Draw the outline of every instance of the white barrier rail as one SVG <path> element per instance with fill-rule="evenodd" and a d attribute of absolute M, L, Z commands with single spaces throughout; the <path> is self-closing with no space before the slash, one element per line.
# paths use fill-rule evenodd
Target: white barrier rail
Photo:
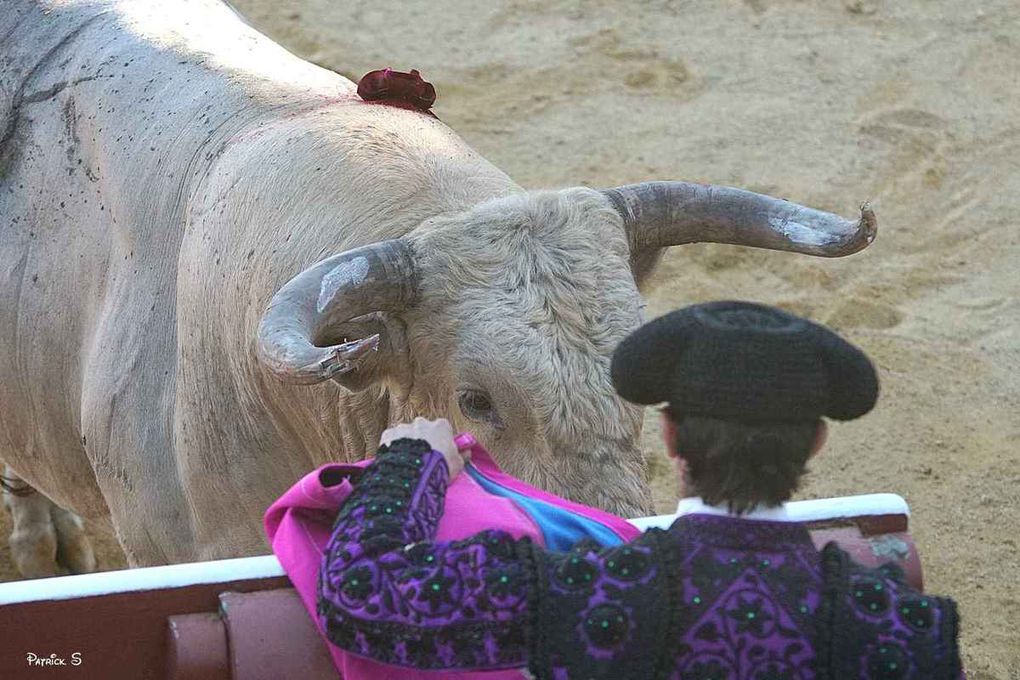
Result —
<path fill-rule="evenodd" d="M 814 522 L 871 516 L 894 515 L 910 516 L 907 502 L 900 495 L 889 493 L 878 493 L 851 496 L 789 502 L 784 506 L 783 521 Z M 678 515 L 674 514 L 637 518 L 629 520 L 631 524 L 643 530 L 655 527 L 666 528 L 671 525 Z M 680 514 L 685 514 L 683 500 L 678 509 Z"/>
<path fill-rule="evenodd" d="M 260 556 L 152 567 L 139 568 L 11 582 L 0 584 L 0 605 L 46 600 L 59 600 L 140 591 L 186 587 L 194 585 L 284 576 L 285 572 L 274 554 Z"/>
<path fill-rule="evenodd" d="M 112 571 L 4 583 L 0 584 L 0 605 L 79 598 L 120 593 L 178 588 L 202 584 L 279 577 L 285 574 L 275 555 L 251 557 Z M 785 520 L 810 522 L 885 515 L 910 515 L 906 501 L 898 495 L 885 493 L 792 502 L 785 505 Z M 630 523 L 643 530 L 653 527 L 666 528 L 677 518 L 677 514 L 633 518 Z"/>

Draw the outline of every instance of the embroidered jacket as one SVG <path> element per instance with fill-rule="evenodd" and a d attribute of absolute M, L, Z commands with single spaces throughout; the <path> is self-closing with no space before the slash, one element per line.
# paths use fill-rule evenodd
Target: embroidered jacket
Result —
<path fill-rule="evenodd" d="M 817 552 L 806 529 L 799 524 L 702 515 L 680 517 L 669 530 L 651 530 L 630 543 L 607 549 L 586 541 L 565 553 L 554 553 L 499 531 L 483 532 L 468 540 L 443 543 L 432 542 L 442 509 L 449 475 L 444 459 L 421 440 L 400 440 L 382 448 L 339 512 L 320 575 L 318 613 L 327 637 L 342 649 L 388 663 L 425 669 L 501 669 L 527 666 L 536 678 L 668 678 L 672 680 L 748 680 L 876 678 L 962 679 L 958 654 L 956 605 L 950 600 L 918 594 L 906 586 L 896 569 L 868 570 L 853 563 L 833 544 Z"/>

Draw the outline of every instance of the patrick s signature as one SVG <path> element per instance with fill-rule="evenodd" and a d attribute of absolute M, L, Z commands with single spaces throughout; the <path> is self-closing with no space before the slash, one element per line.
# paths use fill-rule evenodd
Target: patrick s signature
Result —
<path fill-rule="evenodd" d="M 82 663 L 82 656 L 80 652 L 73 652 L 68 660 L 54 653 L 47 656 L 40 656 L 33 652 L 27 652 L 26 657 L 29 666 L 80 666 Z"/>

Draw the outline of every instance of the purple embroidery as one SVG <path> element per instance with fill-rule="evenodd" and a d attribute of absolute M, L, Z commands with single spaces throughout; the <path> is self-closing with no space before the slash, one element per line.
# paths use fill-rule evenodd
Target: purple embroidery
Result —
<path fill-rule="evenodd" d="M 401 440 L 381 449 L 377 461 L 367 468 L 339 514 L 320 575 L 319 616 L 329 640 L 347 650 L 388 663 L 425 669 L 496 669 L 528 666 L 537 678 L 667 678 L 671 680 L 833 680 L 847 677 L 956 679 L 960 676 L 953 602 L 912 592 L 894 570 L 870 570 L 856 565 L 832 544 L 819 554 L 805 528 L 798 524 L 698 515 L 682 517 L 667 531 L 651 530 L 630 543 L 607 549 L 586 540 L 566 553 L 552 553 L 499 531 L 486 531 L 465 541 L 433 543 L 448 484 L 448 471 L 441 455 L 419 441 Z"/>
<path fill-rule="evenodd" d="M 466 541 L 430 544 L 442 513 L 449 472 L 441 454 L 402 440 L 389 447 L 367 471 L 342 510 L 326 555 L 320 580 L 320 616 L 331 640 L 347 650 L 391 663 L 422 668 L 510 668 L 526 666 L 525 639 L 526 589 L 523 583 L 526 568 L 513 549 L 519 544 L 504 532 L 486 532 Z"/>

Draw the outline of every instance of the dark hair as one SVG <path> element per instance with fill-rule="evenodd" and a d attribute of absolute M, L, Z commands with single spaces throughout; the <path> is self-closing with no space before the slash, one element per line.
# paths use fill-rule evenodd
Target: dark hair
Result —
<path fill-rule="evenodd" d="M 666 413 L 677 427 L 675 446 L 678 455 L 686 462 L 685 483 L 687 490 L 711 505 L 725 504 L 730 512 L 741 514 L 758 505 L 775 506 L 789 499 L 797 488 L 805 470 L 821 421 L 751 423 L 694 416 L 677 417 L 667 409 Z"/>

